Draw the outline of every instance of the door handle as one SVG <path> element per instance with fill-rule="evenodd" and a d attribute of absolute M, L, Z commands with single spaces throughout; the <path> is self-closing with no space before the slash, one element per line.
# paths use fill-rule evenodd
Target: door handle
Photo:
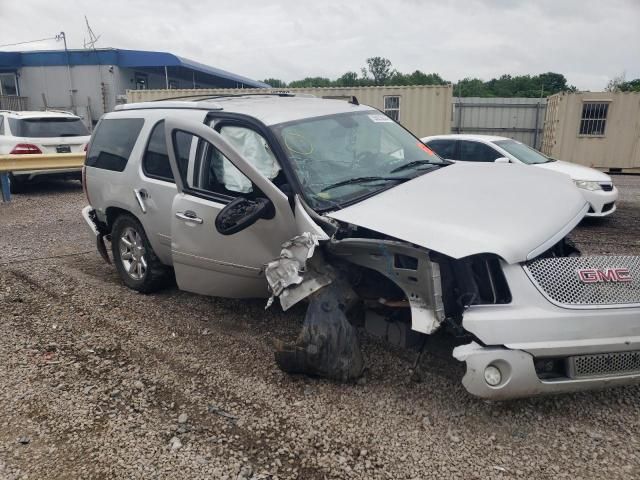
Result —
<path fill-rule="evenodd" d="M 134 194 L 138 204 L 143 214 L 146 214 L 147 211 L 144 202 L 144 198 L 147 198 L 147 194 L 146 190 L 142 189 L 134 189 Z"/>
<path fill-rule="evenodd" d="M 203 219 L 198 217 L 195 212 L 188 210 L 187 211 L 181 212 L 176 212 L 175 216 L 180 219 L 198 224 L 202 224 L 203 223 Z"/>

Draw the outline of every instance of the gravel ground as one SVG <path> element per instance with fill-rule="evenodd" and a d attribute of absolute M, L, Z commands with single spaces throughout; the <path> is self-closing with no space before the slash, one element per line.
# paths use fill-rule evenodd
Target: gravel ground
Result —
<path fill-rule="evenodd" d="M 79 212 L 86 200 L 76 182 L 40 185 L 0 209 L 0 478 L 154 478 L 289 479 L 359 478 L 376 479 L 473 478 L 638 478 L 640 474 L 640 387 L 497 403 L 482 402 L 469 396 L 460 383 L 463 365 L 444 355 L 425 354 L 423 383 L 410 381 L 414 352 L 393 349 L 362 333 L 363 349 L 370 367 L 365 380 L 354 386 L 284 374 L 273 364 L 273 339 L 291 339 L 297 334 L 303 310 L 282 313 L 275 308 L 264 312 L 264 301 L 239 301 L 201 297 L 170 289 L 155 295 L 140 295 L 122 286 L 113 267 L 103 263 L 85 235 Z M 572 235 L 584 252 L 640 254 L 640 176 L 615 176 L 622 195 L 618 211 L 609 219 L 584 222 Z"/>

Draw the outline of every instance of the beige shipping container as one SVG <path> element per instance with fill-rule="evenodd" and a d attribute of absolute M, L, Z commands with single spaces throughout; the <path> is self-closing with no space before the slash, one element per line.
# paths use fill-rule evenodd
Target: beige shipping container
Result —
<path fill-rule="evenodd" d="M 310 94 L 318 97 L 349 100 L 354 95 L 360 104 L 369 105 L 382 111 L 398 121 L 406 128 L 419 137 L 430 135 L 450 133 L 452 113 L 452 86 L 391 86 L 304 88 L 282 89 L 207 89 L 127 90 L 127 102 L 131 103 L 190 96 L 225 94 L 252 93 L 281 93 Z"/>
<path fill-rule="evenodd" d="M 554 158 L 609 171 L 640 171 L 640 93 L 630 92 L 590 92 L 586 93 L 557 94 L 548 98 L 541 152 Z"/>

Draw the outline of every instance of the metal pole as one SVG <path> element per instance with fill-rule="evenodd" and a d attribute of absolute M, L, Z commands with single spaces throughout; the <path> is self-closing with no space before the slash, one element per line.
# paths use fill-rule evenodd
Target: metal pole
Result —
<path fill-rule="evenodd" d="M 535 149 L 539 149 L 538 147 L 539 125 L 539 118 L 541 101 L 536 104 L 535 124 L 534 129 L 534 134 L 533 145 Z"/>
<path fill-rule="evenodd" d="M 461 132 L 463 109 L 463 107 L 461 93 L 462 87 L 459 80 L 458 87 L 458 108 L 459 112 L 458 113 L 458 118 L 457 133 L 460 134 Z"/>
<path fill-rule="evenodd" d="M 3 202 L 10 202 L 11 199 L 10 188 L 8 173 L 2 172 L 0 175 L 0 189 L 2 194 L 2 198 Z"/>
<path fill-rule="evenodd" d="M 65 31 L 64 33 L 63 31 L 57 36 L 63 40 L 67 63 L 68 78 L 71 109 L 74 113 L 78 113 L 75 110 L 74 92 L 72 78 L 70 60 L 69 54 L 67 46 Z"/>
<path fill-rule="evenodd" d="M 166 64 L 164 67 L 165 75 L 165 85 L 166 89 L 169 89 L 168 72 Z"/>

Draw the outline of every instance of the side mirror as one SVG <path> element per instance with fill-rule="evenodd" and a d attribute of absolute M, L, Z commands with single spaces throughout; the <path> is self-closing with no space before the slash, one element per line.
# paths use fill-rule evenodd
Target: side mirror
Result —
<path fill-rule="evenodd" d="M 253 200 L 241 197 L 238 197 L 232 201 L 220 211 L 215 220 L 215 225 L 218 232 L 223 235 L 231 235 L 239 232 L 254 224 L 258 219 L 271 219 L 275 214 L 275 210 L 271 201 L 265 198 L 260 198 Z"/>
<path fill-rule="evenodd" d="M 501 164 L 506 164 L 510 163 L 510 160 L 508 158 L 504 157 L 499 157 L 494 160 L 494 163 Z"/>

